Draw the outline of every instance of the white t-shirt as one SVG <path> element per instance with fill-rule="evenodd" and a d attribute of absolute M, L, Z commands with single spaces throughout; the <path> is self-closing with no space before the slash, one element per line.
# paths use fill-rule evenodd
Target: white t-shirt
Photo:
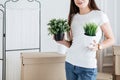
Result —
<path fill-rule="evenodd" d="M 86 36 L 85 38 L 83 26 L 87 23 L 94 23 L 98 25 L 98 29 L 96 35 L 96 39 L 97 43 L 99 42 L 102 36 L 102 31 L 100 27 L 101 27 L 101 25 L 107 22 L 109 22 L 109 20 L 105 13 L 101 11 L 96 10 L 92 10 L 92 11 L 84 15 L 80 15 L 79 13 L 75 14 L 72 20 L 71 26 L 73 38 L 73 41 L 71 47 L 68 49 L 67 54 L 66 61 L 74 65 L 87 68 L 96 68 L 97 66 L 96 55 L 96 51 L 93 51 L 87 48 L 84 44 L 86 40 L 85 41 Z"/>

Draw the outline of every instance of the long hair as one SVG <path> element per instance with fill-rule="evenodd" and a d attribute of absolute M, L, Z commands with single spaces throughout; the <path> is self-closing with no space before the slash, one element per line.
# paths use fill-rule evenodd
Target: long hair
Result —
<path fill-rule="evenodd" d="M 68 18 L 68 22 L 69 26 L 71 26 L 71 22 L 74 15 L 74 14 L 79 13 L 79 7 L 76 6 L 74 0 L 71 0 L 70 7 L 69 15 Z M 90 9 L 91 10 L 100 10 L 97 6 L 94 0 L 89 0 L 88 6 Z"/>

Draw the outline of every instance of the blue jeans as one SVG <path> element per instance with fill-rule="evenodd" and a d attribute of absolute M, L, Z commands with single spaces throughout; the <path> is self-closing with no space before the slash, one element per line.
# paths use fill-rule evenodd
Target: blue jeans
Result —
<path fill-rule="evenodd" d="M 97 70 L 96 68 L 86 68 L 75 66 L 67 62 L 65 63 L 66 75 L 67 80 L 96 80 Z"/>

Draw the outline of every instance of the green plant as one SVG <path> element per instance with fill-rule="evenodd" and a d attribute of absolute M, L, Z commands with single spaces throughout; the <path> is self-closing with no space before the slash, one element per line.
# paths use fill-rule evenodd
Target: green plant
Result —
<path fill-rule="evenodd" d="M 84 27 L 85 35 L 92 36 L 96 36 L 97 28 L 98 26 L 94 23 L 87 23 Z"/>
<path fill-rule="evenodd" d="M 51 19 L 47 25 L 49 25 L 48 32 L 49 30 L 49 34 L 54 35 L 60 33 L 68 32 L 70 29 L 69 25 L 68 24 L 66 19 L 57 19 L 53 18 L 55 19 Z"/>

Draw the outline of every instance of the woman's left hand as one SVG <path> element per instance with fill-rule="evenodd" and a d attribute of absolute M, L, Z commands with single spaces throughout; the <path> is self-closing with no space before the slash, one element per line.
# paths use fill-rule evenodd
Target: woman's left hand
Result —
<path fill-rule="evenodd" d="M 98 49 L 98 45 L 94 39 L 93 41 L 90 45 L 89 47 L 88 45 L 88 48 L 94 51 L 97 51 Z"/>

